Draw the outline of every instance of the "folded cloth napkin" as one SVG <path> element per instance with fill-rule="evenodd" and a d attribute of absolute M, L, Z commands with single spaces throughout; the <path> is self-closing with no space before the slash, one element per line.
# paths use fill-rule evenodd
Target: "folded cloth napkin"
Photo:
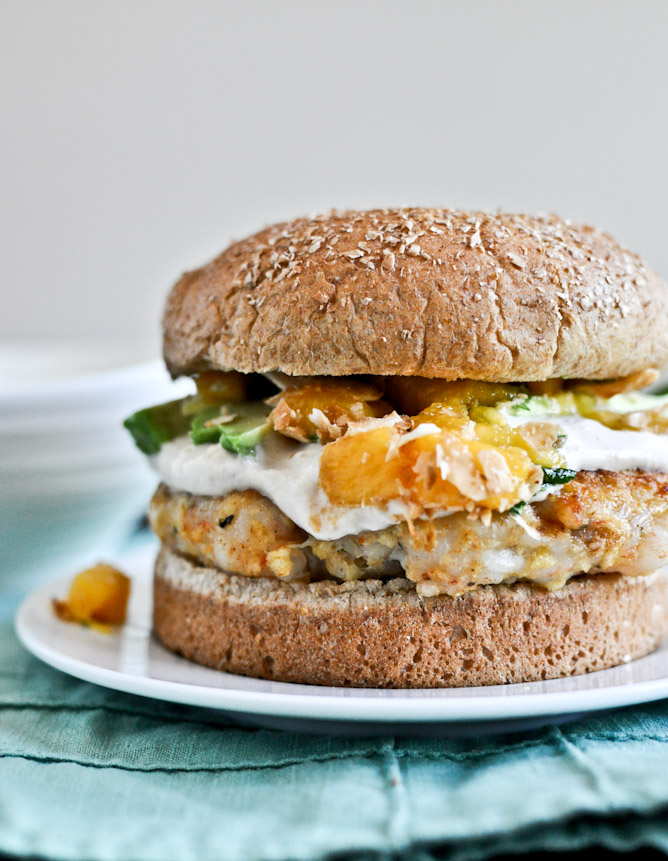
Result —
<path fill-rule="evenodd" d="M 70 678 L 41 664 L 24 650 L 13 633 L 11 619 L 17 596 L 0 595 L 0 854 L 94 861 L 180 861 L 348 858 L 482 859 L 502 853 L 576 849 L 598 843 L 617 850 L 650 845 L 668 851 L 668 704 L 655 704 L 518 735 L 469 739 L 349 738 L 285 733 L 241 727 L 215 711 L 183 707 L 117 693 Z"/>

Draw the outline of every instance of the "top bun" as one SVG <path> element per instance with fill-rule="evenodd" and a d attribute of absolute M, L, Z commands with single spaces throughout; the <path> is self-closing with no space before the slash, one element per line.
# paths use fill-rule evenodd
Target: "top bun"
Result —
<path fill-rule="evenodd" d="M 668 363 L 668 286 L 635 255 L 595 228 L 571 224 L 554 216 L 533 216 L 418 208 L 332 213 L 278 224 L 234 244 L 208 265 L 184 275 L 171 291 L 165 314 L 164 355 L 172 375 L 189 374 L 212 368 L 250 372 L 280 371 L 292 375 L 398 375 L 514 382 L 563 378 L 609 379 Z"/>

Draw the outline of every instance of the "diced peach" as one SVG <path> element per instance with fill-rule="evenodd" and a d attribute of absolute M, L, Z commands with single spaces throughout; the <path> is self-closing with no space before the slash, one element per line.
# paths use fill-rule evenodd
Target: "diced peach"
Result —
<path fill-rule="evenodd" d="M 125 621 L 130 589 L 130 579 L 117 569 L 105 563 L 99 563 L 93 567 L 85 570 L 76 575 L 70 587 L 66 601 L 54 601 L 54 608 L 59 618 L 84 624 L 96 623 L 103 626 L 122 625 Z"/>
<path fill-rule="evenodd" d="M 199 397 L 203 405 L 216 405 L 222 403 L 239 403 L 245 400 L 246 394 L 246 378 L 244 374 L 237 372 L 206 371 L 198 375 L 195 380 Z"/>
<path fill-rule="evenodd" d="M 475 405 L 493 406 L 499 402 L 509 400 L 517 396 L 523 389 L 518 385 L 491 383 L 480 381 L 463 380 L 449 381 L 416 377 L 388 377 L 386 381 L 386 395 L 391 404 L 400 412 L 415 416 L 432 405 L 443 404 L 458 412 L 466 414 L 468 408 Z"/>
<path fill-rule="evenodd" d="M 534 463 L 543 467 L 556 467 L 564 465 L 563 455 L 554 447 L 559 434 L 559 426 L 550 422 L 529 422 L 518 428 L 512 428 L 502 420 L 498 411 L 491 407 L 474 407 L 471 411 L 473 421 L 444 404 L 436 403 L 431 405 L 412 419 L 415 426 L 429 422 L 445 430 L 452 430 L 491 446 L 517 448 L 526 452 Z"/>
<path fill-rule="evenodd" d="M 449 405 L 442 403 L 433 403 L 412 418 L 412 422 L 415 426 L 426 423 L 434 424 L 441 429 L 446 429 L 462 431 L 470 422 L 466 409 L 456 406 Z"/>
<path fill-rule="evenodd" d="M 500 447 L 465 437 L 455 431 L 447 430 L 410 438 L 395 427 L 383 427 L 346 436 L 326 446 L 321 459 L 320 483 L 332 503 L 345 505 L 383 504 L 399 497 L 423 509 L 457 510 L 478 507 L 504 511 L 526 495 L 527 485 L 536 489 L 540 482 L 540 473 L 526 452 L 513 446 Z"/>
<path fill-rule="evenodd" d="M 549 421 L 541 422 L 536 421 L 527 423 L 517 428 L 502 425 L 475 423 L 475 438 L 486 444 L 499 447 L 508 447 L 521 450 L 527 453 L 532 462 L 543 467 L 558 467 L 564 465 L 563 455 L 554 447 L 560 432 L 559 426 Z"/>
<path fill-rule="evenodd" d="M 323 449 L 320 468 L 320 483 L 330 500 L 337 505 L 373 505 L 382 504 L 401 495 L 402 489 L 401 475 L 402 463 L 398 455 L 388 457 L 391 441 L 396 441 L 399 435 L 396 429 L 391 427 L 383 427 L 364 432 L 345 436 L 337 441 L 327 444 Z"/>
<path fill-rule="evenodd" d="M 350 422 L 358 421 L 366 417 L 378 417 L 390 412 L 390 407 L 380 400 L 382 393 L 379 389 L 368 384 L 348 379 L 340 382 L 330 381 L 317 382 L 286 390 L 268 401 L 274 408 L 269 418 L 275 430 L 287 436 L 303 441 L 319 439 L 322 443 L 340 437 Z"/>
<path fill-rule="evenodd" d="M 414 475 L 410 484 L 412 501 L 429 507 L 448 508 L 468 507 L 472 501 L 483 507 L 495 509 L 508 507 L 519 499 L 518 491 L 536 469 L 529 458 L 521 449 L 486 444 L 476 439 L 468 439 L 446 431 L 439 435 L 427 435 L 408 442 L 402 448 L 402 452 L 410 464 Z"/>

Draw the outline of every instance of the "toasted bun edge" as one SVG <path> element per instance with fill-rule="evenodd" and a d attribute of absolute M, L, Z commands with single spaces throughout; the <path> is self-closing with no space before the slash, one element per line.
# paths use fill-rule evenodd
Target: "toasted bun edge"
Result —
<path fill-rule="evenodd" d="M 232 575 L 198 565 L 162 547 L 156 563 L 154 586 L 154 629 L 164 646 L 198 663 L 228 672 L 280 681 L 351 687 L 420 688 L 460 687 L 525 682 L 576 675 L 617 665 L 653 651 L 668 632 L 668 574 L 663 570 L 642 578 L 608 574 L 581 576 L 554 593 L 529 584 L 482 587 L 455 599 L 445 596 L 422 599 L 408 580 L 296 583 Z"/>

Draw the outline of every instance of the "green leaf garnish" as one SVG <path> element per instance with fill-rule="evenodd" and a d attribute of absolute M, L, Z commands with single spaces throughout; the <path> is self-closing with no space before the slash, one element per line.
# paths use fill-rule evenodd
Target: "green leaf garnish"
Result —
<path fill-rule="evenodd" d="M 557 485 L 567 483 L 574 479 L 578 471 L 564 468 L 547 468 L 543 467 L 543 481 L 544 485 Z"/>

